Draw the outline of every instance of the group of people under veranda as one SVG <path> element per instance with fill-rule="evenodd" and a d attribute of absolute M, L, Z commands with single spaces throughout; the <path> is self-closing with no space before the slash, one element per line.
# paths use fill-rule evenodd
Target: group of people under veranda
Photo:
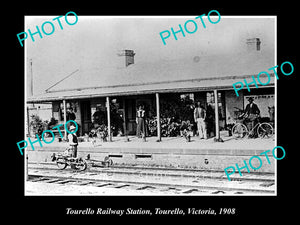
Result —
<path fill-rule="evenodd" d="M 212 112 L 205 108 L 201 102 L 197 102 L 193 113 L 194 121 L 197 127 L 197 133 L 200 139 L 208 139 L 208 127 L 210 128 L 209 130 L 213 130 L 212 126 L 214 126 L 214 122 L 212 118 Z M 245 124 L 250 131 L 258 122 L 260 115 L 260 111 L 257 105 L 254 102 L 254 100 L 251 96 L 248 100 L 249 102 L 246 107 L 242 115 L 240 115 L 240 118 L 243 118 Z M 146 113 L 142 104 L 138 108 L 136 115 L 137 131 L 137 137 L 141 138 L 146 141 L 147 132 L 146 121 Z M 183 121 L 181 127 L 181 135 L 185 137 L 189 142 L 191 136 L 193 136 L 190 128 L 188 125 L 191 123 Z M 256 138 L 255 133 L 248 138 Z"/>
<path fill-rule="evenodd" d="M 194 115 L 194 120 L 197 126 L 197 132 L 200 139 L 207 139 L 207 126 L 210 126 L 208 120 L 208 115 L 212 113 L 207 113 L 207 109 L 205 109 L 203 105 L 199 102 L 197 102 L 193 113 Z M 243 114 L 241 115 L 244 119 L 245 124 L 250 131 L 255 125 L 257 123 L 260 116 L 260 111 L 257 105 L 253 102 L 253 98 L 251 96 L 248 100 L 249 102 L 246 107 Z M 140 105 L 136 113 L 137 132 L 137 136 L 145 141 L 146 141 L 146 112 L 143 105 Z M 68 134 L 68 141 L 69 147 L 67 151 L 69 151 L 73 157 L 77 157 L 77 153 L 78 139 L 76 133 Z M 191 136 L 189 132 L 187 124 L 183 122 L 181 127 L 182 135 L 189 140 Z M 76 118 L 71 108 L 68 112 L 67 117 L 70 119 L 75 120 Z M 76 128 L 71 122 L 68 131 L 73 132 Z"/>

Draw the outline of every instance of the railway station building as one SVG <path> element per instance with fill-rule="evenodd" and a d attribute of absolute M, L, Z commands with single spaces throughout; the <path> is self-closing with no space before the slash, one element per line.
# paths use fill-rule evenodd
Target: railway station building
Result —
<path fill-rule="evenodd" d="M 93 68 L 76 68 L 63 79 L 47 89 L 43 94 L 27 97 L 27 104 L 34 104 L 43 103 L 52 104 L 52 116 L 58 124 L 65 123 L 67 119 L 65 109 L 72 108 L 76 116 L 76 121 L 79 126 L 79 135 L 87 134 L 95 125 L 94 116 L 97 111 L 105 124 L 115 125 L 116 120 L 120 120 L 122 124 L 109 133 L 111 141 L 113 135 L 136 135 L 136 110 L 139 105 L 144 105 L 146 112 L 146 118 L 156 120 L 156 129 L 155 133 L 160 141 L 163 136 L 160 121 L 168 114 L 165 110 L 170 110 L 172 103 L 185 99 L 190 100 L 191 109 L 198 100 L 206 106 L 211 106 L 215 117 L 214 135 L 218 136 L 219 131 L 226 128 L 227 124 L 232 124 L 240 111 L 246 108 L 248 97 L 253 97 L 261 112 L 261 117 L 269 117 L 269 107 L 275 106 L 275 83 L 274 74 L 270 71 L 271 81 L 264 86 L 257 82 L 258 88 L 254 86 L 249 91 L 245 85 L 237 97 L 233 87 L 233 83 L 246 81 L 249 83 L 253 82 L 253 76 L 256 77 L 259 72 L 266 71 L 274 65 L 274 52 L 268 52 L 260 49 L 260 38 L 247 39 L 246 45 L 248 50 L 242 53 L 227 55 L 199 55 L 171 61 L 163 60 L 155 62 L 141 62 L 135 63 L 135 58 L 139 54 L 131 50 L 121 50 L 115 55 L 119 66 L 111 67 L 97 65 Z"/>

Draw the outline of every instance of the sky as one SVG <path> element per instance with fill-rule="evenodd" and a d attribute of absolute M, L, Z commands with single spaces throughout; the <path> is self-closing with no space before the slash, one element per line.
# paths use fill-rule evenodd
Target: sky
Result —
<path fill-rule="evenodd" d="M 42 39 L 37 35 L 35 35 L 35 43 L 29 38 L 25 41 L 25 62 L 26 66 L 25 75 L 27 79 L 27 93 L 29 93 L 30 76 L 33 75 L 33 89 L 34 95 L 44 93 L 46 89 L 77 69 L 92 68 L 104 66 L 116 66 L 118 62 L 117 55 L 118 51 L 124 49 L 131 49 L 136 53 L 135 58 L 135 63 L 144 62 L 158 62 L 161 60 L 179 60 L 182 58 L 207 55 L 226 54 L 240 53 L 246 50 L 246 39 L 249 38 L 259 37 L 262 43 L 260 49 L 274 51 L 276 26 L 274 17 L 233 17 L 223 16 L 218 24 L 213 24 L 208 21 L 207 17 L 203 17 L 206 28 L 204 29 L 199 20 L 194 18 L 198 15 L 190 16 L 131 17 L 125 16 L 120 17 L 112 16 L 78 16 L 78 22 L 72 26 L 67 24 L 62 16 L 61 20 L 63 31 L 54 20 L 55 30 L 50 36 L 43 35 Z M 175 31 L 179 29 L 179 24 L 183 25 L 188 20 L 194 20 L 197 24 L 198 28 L 196 32 L 191 34 L 186 33 L 184 38 L 179 32 L 177 41 L 172 36 L 165 40 L 167 45 L 164 45 L 159 34 L 161 32 L 167 30 L 171 31 L 171 26 Z M 25 32 L 29 29 L 35 32 L 37 26 L 41 27 L 44 22 L 50 21 L 59 15 L 51 16 L 25 16 Z M 29 65 L 30 58 L 32 61 L 32 71 Z M 45 25 L 45 28 L 49 33 L 50 27 Z M 73 17 L 69 19 L 71 23 L 75 21 Z M 212 17 L 212 21 L 218 18 Z"/>

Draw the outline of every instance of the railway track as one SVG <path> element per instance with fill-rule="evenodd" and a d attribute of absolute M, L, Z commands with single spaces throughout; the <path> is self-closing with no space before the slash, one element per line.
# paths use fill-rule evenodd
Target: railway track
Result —
<path fill-rule="evenodd" d="M 79 172 L 69 169 L 61 170 L 57 169 L 56 164 L 29 164 L 28 169 L 29 182 L 65 185 L 91 186 L 101 188 L 109 188 L 127 191 L 128 189 L 135 190 L 138 196 L 140 190 L 149 190 L 153 192 L 164 194 L 194 194 L 198 195 L 225 194 L 231 195 L 235 194 L 258 195 L 256 194 L 270 195 L 275 194 L 275 184 L 274 175 L 268 174 L 258 174 L 241 177 L 238 174 L 232 181 L 228 181 L 225 174 L 221 172 L 187 170 L 177 169 L 147 168 L 122 166 L 105 168 L 89 167 L 88 170 Z"/>

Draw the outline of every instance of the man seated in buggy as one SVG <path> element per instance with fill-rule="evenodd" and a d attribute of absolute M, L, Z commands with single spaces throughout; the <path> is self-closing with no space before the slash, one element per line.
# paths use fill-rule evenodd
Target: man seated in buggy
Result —
<path fill-rule="evenodd" d="M 77 153 L 78 139 L 76 133 L 68 134 L 68 145 L 65 151 L 61 154 L 60 155 L 67 158 L 77 158 Z M 76 127 L 72 124 L 71 124 L 68 130 L 71 132 L 74 132 L 76 129 Z M 55 161 L 57 159 L 54 153 L 53 154 L 51 157 L 52 157 L 52 161 Z"/>

